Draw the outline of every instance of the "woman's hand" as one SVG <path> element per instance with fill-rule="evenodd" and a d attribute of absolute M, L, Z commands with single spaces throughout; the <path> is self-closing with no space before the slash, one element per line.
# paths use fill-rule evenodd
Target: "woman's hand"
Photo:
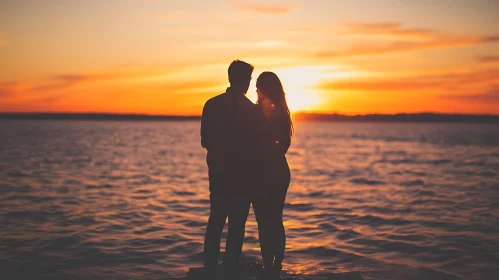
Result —
<path fill-rule="evenodd" d="M 268 98 L 264 98 L 260 101 L 263 111 L 263 112 L 266 118 L 269 119 L 272 117 L 275 107 L 275 106 Z"/>

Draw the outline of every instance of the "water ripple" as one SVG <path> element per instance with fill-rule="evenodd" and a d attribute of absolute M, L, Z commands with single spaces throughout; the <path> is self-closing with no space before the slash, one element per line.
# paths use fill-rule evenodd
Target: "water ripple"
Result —
<path fill-rule="evenodd" d="M 331 273 L 357 271 L 366 279 L 467 279 L 499 279 L 499 236 L 499 127 L 493 125 L 419 124 L 296 123 L 297 133 L 288 155 L 292 177 L 284 212 L 287 240 L 285 268 L 288 272 L 327 278 Z M 199 122 L 108 122 L 0 121 L 0 252 L 0 271 L 3 279 L 163 279 L 183 276 L 188 268 L 201 265 L 204 233 L 209 211 L 209 197 L 205 151 L 199 146 Z M 249 261 L 260 260 L 257 224 L 252 211 L 247 222 L 243 259 Z"/>

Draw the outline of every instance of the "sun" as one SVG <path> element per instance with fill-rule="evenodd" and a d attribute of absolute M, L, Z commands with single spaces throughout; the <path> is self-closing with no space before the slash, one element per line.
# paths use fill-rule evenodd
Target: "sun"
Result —
<path fill-rule="evenodd" d="M 299 67 L 295 68 L 279 69 L 275 71 L 279 78 L 280 78 L 286 93 L 286 97 L 289 108 L 293 112 L 305 110 L 310 110 L 322 104 L 322 100 L 315 91 L 314 88 L 319 82 L 319 77 L 309 69 Z"/>
<path fill-rule="evenodd" d="M 311 111 L 321 109 L 326 105 L 317 86 L 322 80 L 329 79 L 340 78 L 343 73 L 338 71 L 338 67 L 332 66 L 297 66 L 299 67 L 282 68 L 270 70 L 276 73 L 283 85 L 286 95 L 287 102 L 289 107 L 292 112 L 305 111 Z M 256 88 L 253 83 L 247 96 L 252 100 L 256 101 Z M 257 78 L 260 73 L 259 73 L 255 73 Z"/>

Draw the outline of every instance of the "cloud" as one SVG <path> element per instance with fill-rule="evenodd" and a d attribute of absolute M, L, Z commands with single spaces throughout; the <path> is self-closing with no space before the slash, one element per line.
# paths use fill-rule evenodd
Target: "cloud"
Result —
<path fill-rule="evenodd" d="M 329 27 L 325 25 L 321 26 L 315 25 L 309 25 L 307 26 L 302 26 L 291 28 L 285 32 L 289 33 L 287 34 L 302 35 L 302 34 L 309 35 L 315 32 L 321 32 L 328 31 L 329 29 Z"/>
<path fill-rule="evenodd" d="M 223 84 L 218 81 L 208 80 L 198 80 L 187 82 L 181 81 L 165 82 L 158 84 L 144 84 L 133 86 L 121 87 L 118 85 L 114 85 L 114 90 L 109 90 L 109 88 L 103 92 L 109 97 L 111 95 L 117 98 L 136 95 L 146 93 L 147 97 L 152 98 L 160 98 L 166 95 L 171 97 L 177 95 L 185 101 L 194 98 L 199 98 L 199 95 L 204 95 L 208 92 L 217 92 L 224 89 Z M 71 95 L 67 90 L 58 90 L 36 101 L 48 103 L 55 102 L 65 98 Z M 64 89 L 62 86 L 58 89 Z"/>
<path fill-rule="evenodd" d="M 236 4 L 232 4 L 233 8 L 236 9 L 246 11 L 250 11 L 259 13 L 270 14 L 284 14 L 290 12 L 292 8 L 290 6 L 278 5 L 254 5 Z"/>
<path fill-rule="evenodd" d="M 499 86 L 495 86 L 490 89 L 490 90 L 476 94 L 451 94 L 441 95 L 438 97 L 449 100 L 453 100 L 463 102 L 481 103 L 488 104 L 492 103 L 497 104 L 495 103 L 499 104 Z"/>
<path fill-rule="evenodd" d="M 106 78 L 105 76 L 95 75 L 64 75 L 56 76 L 49 80 L 41 84 L 35 86 L 30 90 L 35 91 L 50 91 L 64 89 L 74 86 L 79 85 L 94 83 L 101 81 L 106 81 L 111 77 Z"/>
<path fill-rule="evenodd" d="M 0 83 L 0 97 L 8 97 L 13 95 L 19 92 L 20 92 L 33 89 L 33 85 L 27 82 L 10 82 L 6 83 Z"/>
<path fill-rule="evenodd" d="M 434 87 L 442 85 L 437 81 L 415 80 L 406 80 L 402 79 L 398 80 L 392 79 L 386 79 L 384 80 L 350 80 L 340 81 L 336 82 L 324 83 L 319 86 L 322 89 L 346 90 L 373 91 L 395 91 L 418 90 L 425 89 Z"/>
<path fill-rule="evenodd" d="M 95 85 L 101 83 L 117 82 L 130 81 L 137 79 L 151 77 L 151 75 L 158 75 L 165 72 L 156 72 L 139 69 L 132 70 L 128 69 L 123 70 L 117 69 L 101 73 L 77 74 L 67 74 L 54 76 L 42 81 L 29 81 L 2 83 L 0 85 L 0 98 L 5 99 L 17 99 L 43 101 L 55 101 L 71 93 L 70 89 L 74 89 L 78 86 L 84 86 Z"/>
<path fill-rule="evenodd" d="M 338 33 L 345 35 L 368 35 L 385 36 L 402 38 L 425 39 L 432 38 L 437 35 L 435 31 L 429 29 L 411 28 L 406 28 L 400 23 L 341 23 L 339 27 Z"/>
<path fill-rule="evenodd" d="M 0 111 L 60 111 L 83 112 L 111 112 L 165 114 L 200 114 L 204 102 L 210 98 L 224 91 L 228 82 L 226 76 L 227 64 L 210 63 L 206 62 L 165 63 L 137 65 L 124 65 L 99 71 L 87 72 L 62 73 L 39 80 L 24 80 L 0 83 Z"/>
<path fill-rule="evenodd" d="M 466 37 L 460 38 L 440 38 L 424 42 L 410 42 L 406 41 L 400 42 L 392 42 L 387 44 L 371 43 L 354 44 L 353 46 L 346 50 L 340 51 L 329 51 L 321 52 L 317 54 L 320 57 L 341 57 L 358 56 L 381 55 L 389 54 L 406 53 L 437 49 L 471 46 L 495 42 L 499 42 L 499 38 Z"/>
<path fill-rule="evenodd" d="M 499 56 L 480 56 L 475 59 L 480 63 L 492 63 L 499 62 Z"/>
<path fill-rule="evenodd" d="M 220 90 L 224 90 L 224 81 L 216 80 L 211 80 L 205 79 L 207 80 L 184 81 L 180 81 L 166 82 L 158 87 L 157 88 L 162 91 L 169 94 L 174 94 L 195 93 L 201 93 L 207 90 L 215 89 Z"/>
<path fill-rule="evenodd" d="M 422 40 L 432 38 L 439 34 L 435 30 L 420 28 L 406 28 L 400 23 L 370 23 L 348 22 L 334 25 L 330 24 L 322 25 L 310 25 L 293 28 L 289 31 L 296 32 L 306 32 L 327 31 L 338 35 L 347 36 L 381 37 L 382 38 Z"/>
<path fill-rule="evenodd" d="M 0 32 L 0 47 L 4 46 L 6 44 L 4 40 L 4 37 L 2 32 Z"/>
<path fill-rule="evenodd" d="M 214 79 L 207 77 L 199 77 L 193 81 L 187 74 L 191 71 L 206 71 L 198 68 L 202 65 L 191 65 L 170 65 L 161 67 L 149 66 L 134 67 L 129 66 L 111 69 L 101 72 L 77 74 L 64 74 L 53 76 L 41 81 L 28 81 L 4 83 L 0 83 L 0 103 L 9 102 L 13 104 L 24 105 L 36 102 L 51 106 L 55 104 L 61 105 L 67 103 L 73 105 L 90 106 L 93 100 L 98 103 L 104 100 L 111 100 L 126 99 L 133 102 L 144 99 L 156 104 L 175 98 L 190 101 L 203 100 L 212 94 L 222 92 L 225 88 L 225 79 Z M 208 67 L 204 63 L 201 67 Z"/>
<path fill-rule="evenodd" d="M 266 49 L 283 47 L 288 45 L 288 43 L 283 41 L 277 40 L 265 40 L 267 41 L 251 42 L 223 42 L 200 43 L 196 44 L 195 47 L 204 48 L 226 48 L 230 49 L 235 48 L 251 48 Z"/>
<path fill-rule="evenodd" d="M 407 28 L 398 23 L 345 23 L 340 25 L 338 33 L 342 35 L 363 35 L 390 38 L 389 40 L 381 40 L 377 37 L 376 41 L 368 40 L 361 42 L 357 42 L 347 49 L 338 51 L 321 51 L 315 55 L 320 58 L 361 56 L 384 55 L 415 52 L 427 50 L 471 46 L 489 43 L 495 43 L 499 42 L 499 35 L 482 36 L 458 35 L 444 33 L 436 30 L 427 29 Z"/>
<path fill-rule="evenodd" d="M 171 71 L 151 68 L 153 69 L 148 69 L 128 67 L 127 68 L 117 69 L 112 69 L 105 72 L 95 73 L 73 74 L 63 74 L 54 76 L 41 82 L 35 83 L 28 82 L 20 83 L 24 87 L 20 88 L 18 85 L 13 91 L 10 85 L 11 91 L 37 92 L 44 91 L 55 91 L 80 86 L 87 86 L 95 84 L 108 83 L 112 83 L 117 84 L 138 81 L 164 75 Z"/>
<path fill-rule="evenodd" d="M 332 81 L 328 81 L 321 83 L 318 87 L 323 90 L 338 90 L 361 91 L 381 92 L 396 91 L 401 92 L 405 91 L 424 90 L 446 90 L 450 91 L 465 87 L 489 85 L 492 83 L 499 82 L 499 70 L 485 70 L 481 71 L 477 71 L 460 73 L 420 76 L 397 77 L 378 79 L 380 78 L 362 79 L 352 79 Z"/>

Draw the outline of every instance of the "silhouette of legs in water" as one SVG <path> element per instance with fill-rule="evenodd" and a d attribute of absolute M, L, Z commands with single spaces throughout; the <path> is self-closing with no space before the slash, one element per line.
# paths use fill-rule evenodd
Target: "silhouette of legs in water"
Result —
<path fill-rule="evenodd" d="M 234 200 L 228 216 L 229 223 L 228 226 L 228 233 L 226 243 L 226 247 L 223 261 L 224 271 L 226 276 L 231 277 L 231 275 L 238 272 L 239 259 L 242 251 L 245 233 L 245 226 L 249 212 L 250 207 L 250 203 L 248 199 L 243 197 L 241 197 Z"/>
<path fill-rule="evenodd" d="M 220 251 L 220 247 L 221 235 L 228 216 L 229 218 L 229 226 L 224 259 L 224 268 L 229 271 L 234 269 L 238 262 L 242 249 L 245 232 L 245 225 L 250 207 L 250 201 L 245 197 L 240 196 L 236 197 L 233 196 L 210 194 L 210 215 L 206 231 L 204 246 L 204 266 L 208 279 L 214 279 L 216 275 L 216 269 L 218 262 L 218 258 Z"/>
<path fill-rule="evenodd" d="M 255 198 L 253 202 L 253 207 L 258 225 L 260 243 L 263 262 L 267 271 L 272 270 L 278 275 L 282 269 L 282 264 L 284 256 L 286 240 L 282 216 L 287 190 L 287 183 L 286 188 L 272 190 L 266 195 L 261 195 Z"/>
<path fill-rule="evenodd" d="M 210 214 L 206 231 L 204 243 L 204 268 L 207 275 L 211 279 L 215 278 L 216 272 L 216 267 L 218 263 L 218 256 L 220 252 L 220 245 L 221 235 L 226 221 L 227 215 L 226 207 L 224 198 L 222 196 L 210 195 Z"/>
<path fill-rule="evenodd" d="M 282 264 L 284 257 L 285 248 L 286 242 L 285 228 L 284 228 L 282 216 L 283 208 L 283 206 L 280 210 L 280 214 L 279 218 L 276 219 L 275 226 L 273 229 L 274 231 L 273 239 L 274 249 L 274 268 L 277 268 L 279 271 L 282 270 Z"/>

